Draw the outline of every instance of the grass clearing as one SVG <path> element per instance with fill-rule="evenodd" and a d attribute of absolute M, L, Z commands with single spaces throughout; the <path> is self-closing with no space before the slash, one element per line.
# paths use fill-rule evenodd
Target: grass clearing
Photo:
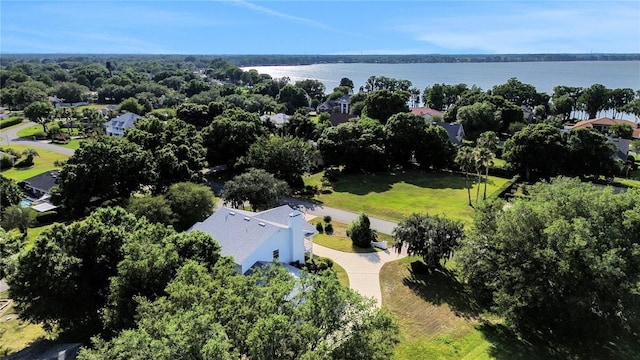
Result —
<path fill-rule="evenodd" d="M 4 357 L 21 350 L 35 341 L 48 336 L 41 325 L 32 324 L 28 322 L 20 320 L 18 315 L 15 312 L 12 304 L 0 311 L 0 356 Z M 3 294 L 0 294 L 0 298 L 6 298 L 7 294 L 5 291 Z"/>
<path fill-rule="evenodd" d="M 44 149 L 37 148 L 39 149 L 34 149 L 38 152 L 39 156 L 34 157 L 34 165 L 29 167 L 17 168 L 15 167 L 2 170 L 2 175 L 16 181 L 21 181 L 50 170 L 59 169 L 54 163 L 55 161 L 68 159 L 68 156 Z M 4 149 L 13 149 L 19 153 L 21 153 L 25 150 L 31 148 L 30 146 L 20 145 L 13 145 L 9 146 L 3 146 Z"/>
<path fill-rule="evenodd" d="M 327 206 L 334 207 L 358 213 L 365 212 L 370 216 L 393 221 L 400 221 L 413 212 L 427 213 L 433 215 L 445 215 L 456 220 L 460 220 L 466 225 L 470 225 L 474 209 L 468 205 L 468 198 L 465 177 L 461 175 L 443 172 L 402 171 L 398 172 L 371 174 L 342 174 L 332 185 L 333 189 L 332 193 L 315 195 L 314 199 Z M 510 180 L 502 178 L 490 176 L 487 188 L 487 197 Z M 323 172 L 305 177 L 305 185 L 320 186 Z M 473 202 L 478 184 L 474 183 L 471 192 Z M 480 190 L 480 199 L 485 188 L 482 183 Z"/>
<path fill-rule="evenodd" d="M 332 234 L 323 233 L 315 235 L 313 239 L 314 243 L 325 247 L 340 251 L 352 253 L 366 253 L 379 251 L 383 251 L 378 248 L 361 248 L 353 245 L 351 239 L 347 236 L 346 231 L 350 225 L 341 222 L 331 221 L 334 230 Z M 378 241 L 388 241 L 389 247 L 392 246 L 393 239 L 390 235 L 377 232 Z M 319 223 L 326 225 L 321 218 L 317 218 L 310 221 L 311 224 L 315 226 Z"/>

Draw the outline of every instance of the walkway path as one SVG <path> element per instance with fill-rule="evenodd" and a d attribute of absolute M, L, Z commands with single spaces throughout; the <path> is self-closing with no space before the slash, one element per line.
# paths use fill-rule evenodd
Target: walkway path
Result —
<path fill-rule="evenodd" d="M 0 145 L 21 145 L 48 150 L 65 155 L 70 156 L 74 155 L 74 151 L 75 150 L 52 144 L 50 144 L 48 140 L 38 141 L 29 140 L 18 137 L 17 133 L 21 130 L 38 124 L 33 122 L 29 122 L 19 126 L 4 130 L 0 134 Z"/>
<path fill-rule="evenodd" d="M 405 248 L 400 254 L 396 253 L 395 249 L 389 249 L 384 251 L 367 253 L 348 253 L 328 248 L 317 244 L 313 244 L 313 254 L 324 257 L 330 258 L 336 263 L 343 267 L 347 273 L 350 283 L 350 287 L 362 295 L 374 298 L 377 302 L 379 308 L 381 305 L 381 290 L 379 278 L 380 271 L 383 265 L 388 262 L 400 259 L 407 256 Z M 297 199 L 286 199 L 288 204 L 296 206 L 305 213 L 321 217 L 327 215 L 331 216 L 333 220 L 346 223 L 350 223 L 357 218 L 359 214 L 307 202 Z M 397 224 L 392 222 L 387 221 L 370 217 L 371 228 L 382 233 L 391 234 Z"/>
<path fill-rule="evenodd" d="M 374 298 L 377 302 L 378 307 L 382 305 L 381 294 L 381 290 L 379 277 L 380 271 L 383 265 L 388 262 L 400 259 L 407 256 L 405 248 L 399 255 L 393 248 L 382 252 L 360 253 L 348 253 L 335 250 L 314 244 L 313 249 L 314 255 L 330 258 L 336 263 L 343 267 L 349 276 L 350 287 L 361 295 Z"/>

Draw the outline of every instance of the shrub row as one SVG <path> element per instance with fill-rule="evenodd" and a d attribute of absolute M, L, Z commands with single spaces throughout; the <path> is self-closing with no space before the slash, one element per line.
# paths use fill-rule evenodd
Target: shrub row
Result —
<path fill-rule="evenodd" d="M 11 117 L 6 119 L 0 120 L 0 129 L 6 128 L 14 125 L 19 124 L 23 121 L 23 118 L 21 117 Z"/>

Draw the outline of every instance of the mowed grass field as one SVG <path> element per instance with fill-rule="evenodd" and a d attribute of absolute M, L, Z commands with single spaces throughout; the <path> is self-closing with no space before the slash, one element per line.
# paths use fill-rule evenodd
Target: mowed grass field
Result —
<path fill-rule="evenodd" d="M 318 194 L 313 198 L 325 205 L 358 213 L 365 212 L 370 216 L 398 222 L 410 214 L 416 212 L 434 215 L 445 215 L 453 219 L 460 220 L 466 225 L 471 225 L 474 209 L 468 205 L 468 197 L 465 176 L 442 172 L 404 171 L 403 172 L 372 174 L 342 174 L 332 185 L 333 191 L 328 194 Z M 502 178 L 490 176 L 487 188 L 487 197 L 510 180 Z M 305 185 L 313 185 L 320 186 L 323 173 L 321 172 L 305 177 Z M 475 203 L 476 189 L 478 185 L 475 180 L 471 190 L 472 199 Z M 480 200 L 484 190 L 484 184 L 480 184 Z"/>
<path fill-rule="evenodd" d="M 313 237 L 313 243 L 336 250 L 345 252 L 356 253 L 364 253 L 382 251 L 380 248 L 361 248 L 353 245 L 351 240 L 346 233 L 350 224 L 340 223 L 342 222 L 332 221 L 333 231 L 332 235 L 325 232 L 318 234 Z M 391 235 L 381 233 L 377 232 L 378 241 L 388 241 L 389 248 L 394 243 Z M 317 218 L 310 221 L 311 224 L 315 226 L 318 223 L 325 225 L 322 218 Z"/>
<path fill-rule="evenodd" d="M 55 161 L 60 160 L 65 160 L 69 157 L 49 150 L 37 148 L 33 148 L 38 152 L 39 156 L 34 157 L 34 165 L 29 167 L 19 168 L 14 167 L 7 169 L 2 169 L 2 175 L 16 181 L 21 181 L 50 170 L 59 169 L 54 164 Z M 29 146 L 21 145 L 13 145 L 9 146 L 2 146 L 4 149 L 10 148 L 20 153 L 29 148 Z"/>

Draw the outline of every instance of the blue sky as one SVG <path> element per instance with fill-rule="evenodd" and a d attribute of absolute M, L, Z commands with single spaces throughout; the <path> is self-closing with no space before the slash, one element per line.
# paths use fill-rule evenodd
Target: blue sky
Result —
<path fill-rule="evenodd" d="M 640 53 L 640 0 L 620 1 L 397 1 L 219 1 L 211 0 L 189 1 L 58 1 L 1 0 L 0 5 L 0 53 L 116 53 L 139 54 L 475 54 L 522 53 Z"/>

